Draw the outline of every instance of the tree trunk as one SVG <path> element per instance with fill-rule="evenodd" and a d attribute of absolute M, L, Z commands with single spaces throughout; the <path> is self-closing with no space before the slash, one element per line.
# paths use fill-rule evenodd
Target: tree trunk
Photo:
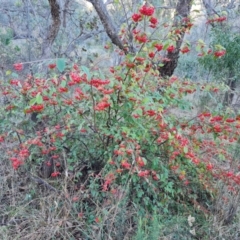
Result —
<path fill-rule="evenodd" d="M 57 1 L 58 0 L 48 0 L 51 8 L 52 23 L 50 27 L 49 28 L 47 35 L 43 43 L 42 48 L 42 58 L 50 56 L 52 44 L 56 37 L 59 31 L 61 23 L 60 12 L 60 7 Z"/>
<path fill-rule="evenodd" d="M 230 75 L 227 83 L 227 87 L 228 86 L 230 90 L 225 93 L 223 105 L 228 106 L 232 104 L 234 96 L 234 92 L 236 89 L 237 82 L 236 80 L 231 77 L 233 77 L 231 73 Z"/>
<path fill-rule="evenodd" d="M 111 40 L 113 44 L 114 44 L 120 48 L 121 50 L 126 51 L 122 42 L 118 35 L 118 32 L 116 27 L 113 22 L 113 21 L 108 13 L 108 12 L 105 5 L 102 0 L 87 0 L 92 4 L 96 11 L 102 23 L 107 34 Z"/>
<path fill-rule="evenodd" d="M 176 36 L 176 48 L 174 52 L 173 53 L 169 53 L 165 56 L 170 60 L 164 64 L 165 65 L 159 68 L 160 75 L 164 77 L 167 76 L 171 76 L 177 66 L 177 64 L 180 52 L 180 48 L 182 44 L 186 29 L 187 31 L 188 29 L 187 22 L 183 19 L 189 17 L 192 4 L 193 0 L 178 0 L 177 6 L 176 7 L 174 21 L 173 23 L 172 30 L 176 28 L 182 28 L 182 29 L 181 33 Z M 112 42 L 114 44 L 124 51 L 125 51 L 126 54 L 126 50 L 121 40 L 118 36 L 116 27 L 114 25 L 112 20 L 109 15 L 107 10 L 106 7 L 102 1 L 103 0 L 89 0 L 87 1 L 91 2 L 95 9 L 103 25 L 105 30 Z"/>
<path fill-rule="evenodd" d="M 176 42 L 176 48 L 173 53 L 168 53 L 165 57 L 170 61 L 165 62 L 164 66 L 160 67 L 159 69 L 160 75 L 164 77 L 172 75 L 174 71 L 177 66 L 180 50 L 185 34 L 185 31 L 188 29 L 187 22 L 183 20 L 189 18 L 189 17 L 192 4 L 192 0 L 178 0 L 178 3 L 175 12 L 174 22 L 172 28 L 173 31 L 177 28 L 182 30 L 180 34 L 178 34 Z"/>

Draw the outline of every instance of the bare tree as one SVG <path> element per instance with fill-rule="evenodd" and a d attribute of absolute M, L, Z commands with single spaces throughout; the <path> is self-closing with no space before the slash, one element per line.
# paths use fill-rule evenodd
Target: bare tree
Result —
<path fill-rule="evenodd" d="M 0 7 L 0 32 L 1 30 L 0 48 L 2 44 L 2 49 L 0 56 L 2 59 L 2 67 L 8 69 L 14 61 L 31 63 L 29 65 L 41 68 L 43 62 L 48 61 L 54 57 L 65 57 L 69 59 L 80 61 L 84 58 L 81 50 L 84 46 L 84 42 L 88 39 L 93 38 L 105 32 L 104 28 L 99 26 L 99 20 L 95 12 L 87 8 L 84 0 L 80 6 L 79 1 L 73 0 L 41 0 L 33 1 L 27 0 L 13 4 L 14 0 L 8 1 L 5 0 Z M 27 63 L 24 69 L 27 71 Z"/>

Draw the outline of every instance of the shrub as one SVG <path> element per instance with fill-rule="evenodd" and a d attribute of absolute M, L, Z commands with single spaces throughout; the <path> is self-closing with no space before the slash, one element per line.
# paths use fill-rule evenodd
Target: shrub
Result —
<path fill-rule="evenodd" d="M 61 183 L 67 180 L 74 184 L 74 189 L 82 191 L 83 195 L 79 204 L 74 205 L 75 212 L 80 211 L 87 214 L 86 222 L 90 224 L 100 224 L 102 231 L 111 232 L 114 226 L 114 222 L 109 221 L 111 209 L 106 210 L 103 206 L 114 204 L 114 216 L 119 216 L 119 205 L 134 209 L 141 216 L 155 212 L 177 214 L 179 209 L 195 208 L 204 214 L 209 214 L 211 205 L 217 192 L 214 182 L 219 179 L 234 192 L 240 183 L 240 178 L 235 168 L 224 169 L 221 160 L 232 162 L 231 152 L 238 140 L 240 125 L 240 117 L 231 112 L 214 109 L 198 113 L 192 113 L 194 106 L 190 100 L 196 92 L 210 92 L 213 96 L 224 89 L 212 83 L 204 84 L 194 83 L 186 79 L 181 80 L 174 76 L 163 79 L 156 69 L 164 51 L 174 51 L 172 40 L 167 39 L 166 43 L 151 40 L 152 30 L 144 31 L 144 27 L 134 31 L 136 54 L 126 54 L 122 63 L 105 71 L 98 69 L 90 69 L 85 66 L 69 65 L 67 70 L 63 58 L 50 65 L 47 79 L 29 75 L 24 79 L 10 79 L 1 83 L 1 94 L 7 98 L 8 102 L 1 110 L 2 121 L 0 122 L 1 142 L 6 148 L 6 153 L 16 173 L 22 170 L 32 173 L 41 167 L 38 173 L 41 177 L 50 178 L 56 183 L 55 189 L 61 189 Z M 149 20 L 149 16 L 142 16 L 145 20 Z M 17 70 L 22 70 L 19 64 Z M 99 205 L 103 210 L 99 212 Z"/>

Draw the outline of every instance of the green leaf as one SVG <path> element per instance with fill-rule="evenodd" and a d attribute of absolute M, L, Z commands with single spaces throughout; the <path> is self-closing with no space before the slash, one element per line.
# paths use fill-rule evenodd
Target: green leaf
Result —
<path fill-rule="evenodd" d="M 74 167 L 72 166 L 68 166 L 68 169 L 71 171 L 73 171 Z"/>
<path fill-rule="evenodd" d="M 218 134 L 214 132 L 213 135 L 214 140 L 216 140 L 216 139 L 218 136 Z"/>
<path fill-rule="evenodd" d="M 101 79 L 104 79 L 105 77 L 102 71 L 101 70 L 100 68 L 99 70 L 99 74 Z"/>
<path fill-rule="evenodd" d="M 7 38 L 5 41 L 5 45 L 9 45 L 10 44 L 10 40 L 12 39 Z"/>
<path fill-rule="evenodd" d="M 65 87 L 66 85 L 66 81 L 62 81 L 60 85 L 61 87 Z"/>
<path fill-rule="evenodd" d="M 31 106 L 35 104 L 36 102 L 36 98 L 32 98 L 34 99 L 31 99 L 29 103 Z"/>
<path fill-rule="evenodd" d="M 174 138 L 174 137 L 169 131 L 168 136 L 169 141 L 170 140 Z"/>
<path fill-rule="evenodd" d="M 142 101 L 143 104 L 147 104 L 151 102 L 152 102 L 152 98 L 150 97 L 145 97 Z"/>
<path fill-rule="evenodd" d="M 91 74 L 89 70 L 90 69 L 85 66 L 81 66 L 82 71 L 87 75 L 87 76 L 89 80 L 91 78 Z"/>
<path fill-rule="evenodd" d="M 140 198 L 144 195 L 144 193 L 141 189 L 140 191 L 137 191 L 137 197 Z"/>
<path fill-rule="evenodd" d="M 198 42 L 198 44 L 203 45 L 205 45 L 205 42 L 201 39 L 199 39 Z"/>
<path fill-rule="evenodd" d="M 169 46 L 170 44 L 168 42 L 163 45 L 163 50 L 166 50 Z"/>
<path fill-rule="evenodd" d="M 6 76 L 10 75 L 12 72 L 9 70 L 6 71 Z"/>
<path fill-rule="evenodd" d="M 219 44 L 216 44 L 215 47 L 216 50 L 221 50 L 225 48 L 221 45 Z"/>
<path fill-rule="evenodd" d="M 66 66 L 65 59 L 61 58 L 60 58 L 58 59 L 57 59 L 56 63 L 57 67 L 60 72 L 63 72 Z"/>
<path fill-rule="evenodd" d="M 13 76 L 11 77 L 17 78 L 20 76 L 18 74 L 13 72 L 11 75 Z"/>
<path fill-rule="evenodd" d="M 79 125 L 77 129 L 80 131 L 82 128 L 85 122 L 86 121 L 82 121 Z"/>
<path fill-rule="evenodd" d="M 196 47 L 196 51 L 199 52 L 200 52 L 201 48 L 202 49 L 200 45 L 197 45 Z"/>
<path fill-rule="evenodd" d="M 143 109 L 139 108 L 137 109 L 132 113 L 135 114 L 139 114 L 137 115 L 142 116 L 142 110 Z"/>
<path fill-rule="evenodd" d="M 147 164 L 147 160 L 143 157 L 142 159 L 145 165 Z"/>
<path fill-rule="evenodd" d="M 188 153 L 188 147 L 186 146 L 185 145 L 183 150 L 185 154 Z"/>
<path fill-rule="evenodd" d="M 218 156 L 221 161 L 227 160 L 226 159 L 226 158 L 223 154 L 219 154 Z"/>
<path fill-rule="evenodd" d="M 43 101 L 43 99 L 40 93 L 38 93 L 36 97 L 36 102 L 37 104 L 41 104 Z"/>
<path fill-rule="evenodd" d="M 20 49 L 17 45 L 14 49 L 16 51 L 21 51 L 21 47 Z"/>

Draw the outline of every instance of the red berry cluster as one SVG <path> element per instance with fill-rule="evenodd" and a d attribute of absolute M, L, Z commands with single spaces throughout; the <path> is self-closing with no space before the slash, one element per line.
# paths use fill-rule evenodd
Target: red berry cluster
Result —
<path fill-rule="evenodd" d="M 227 20 L 227 17 L 225 16 L 221 16 L 221 17 L 210 19 L 205 23 L 209 24 L 210 22 L 210 24 L 215 22 L 219 23 L 223 22 Z"/>
<path fill-rule="evenodd" d="M 152 15 L 154 14 L 155 8 L 151 6 L 144 5 L 139 9 L 139 13 L 134 13 L 132 16 L 132 20 L 135 22 L 139 22 L 143 20 L 144 16 L 149 17 L 150 17 L 149 19 L 150 25 L 148 25 L 152 28 L 156 28 L 158 22 L 157 18 L 153 17 Z"/>
<path fill-rule="evenodd" d="M 155 10 L 154 7 L 145 5 L 143 5 L 139 10 L 139 12 L 143 15 L 148 16 L 152 16 L 153 15 Z"/>

